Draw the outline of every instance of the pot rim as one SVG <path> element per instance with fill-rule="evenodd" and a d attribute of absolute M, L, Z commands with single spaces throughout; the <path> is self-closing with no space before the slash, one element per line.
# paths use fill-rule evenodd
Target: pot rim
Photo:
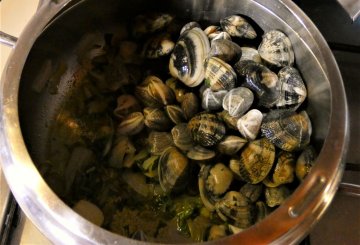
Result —
<path fill-rule="evenodd" d="M 1 114 L 0 125 L 0 144 L 1 154 L 0 159 L 4 173 L 10 188 L 23 211 L 50 240 L 57 244 L 146 244 L 141 242 L 117 235 L 94 225 L 75 213 L 72 209 L 60 200 L 44 181 L 34 164 L 26 148 L 21 132 L 18 111 L 18 93 L 21 75 L 27 56 L 37 38 L 52 19 L 61 11 L 67 8 L 70 2 L 75 3 L 81 2 L 84 0 L 63 0 L 61 1 L 47 1 L 39 8 L 38 12 L 29 23 L 20 37 L 5 68 L 1 81 L 0 96 L 0 110 Z M 348 112 L 345 92 L 342 79 L 336 62 L 325 40 L 310 19 L 290 0 L 279 0 L 278 3 L 291 17 L 296 19 L 303 27 L 305 32 L 310 33 L 319 52 L 317 57 L 320 64 L 322 64 L 330 84 L 331 94 L 331 114 L 328 134 L 318 158 L 313 171 L 284 203 L 271 214 L 261 222 L 238 234 L 205 244 L 236 244 L 240 243 L 263 244 L 274 243 L 279 244 L 293 244 L 305 236 L 326 210 L 337 191 L 344 169 L 344 159 L 348 142 Z M 258 4 L 269 5 L 266 0 L 252 0 Z M 279 221 L 274 224 L 273 220 Z"/>

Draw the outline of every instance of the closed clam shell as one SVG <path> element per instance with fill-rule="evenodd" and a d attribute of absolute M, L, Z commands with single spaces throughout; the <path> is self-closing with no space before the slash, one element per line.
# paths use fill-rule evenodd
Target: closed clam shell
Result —
<path fill-rule="evenodd" d="M 228 135 L 227 137 L 226 135 L 223 139 L 217 146 L 218 151 L 223 154 L 230 155 L 230 156 L 236 154 L 241 148 L 245 146 L 245 145 L 248 141 L 245 139 L 238 136 L 232 135 Z"/>
<path fill-rule="evenodd" d="M 268 113 L 264 118 L 261 127 L 262 134 L 267 138 L 274 144 L 282 150 L 290 152 L 300 150 L 309 144 L 312 131 L 312 127 L 311 122 L 305 110 L 299 113 L 291 111 L 273 110 Z"/>
<path fill-rule="evenodd" d="M 290 191 L 287 186 L 283 185 L 281 185 L 277 187 L 266 187 L 265 190 L 265 197 L 266 203 L 269 207 L 273 207 L 281 205 L 286 199 L 286 198 L 290 196 Z"/>
<path fill-rule="evenodd" d="M 178 124 L 172 128 L 171 132 L 174 144 L 180 149 L 185 152 L 191 150 L 189 149 L 193 148 L 194 144 L 190 130 L 188 128 L 186 123 L 182 123 Z"/>
<path fill-rule="evenodd" d="M 237 76 L 235 72 L 231 66 L 222 60 L 216 57 L 210 57 L 205 63 L 205 82 L 207 86 L 211 88 L 211 90 L 215 91 L 226 90 L 231 90 L 235 85 L 237 78 Z"/>
<path fill-rule="evenodd" d="M 215 208 L 217 213 L 222 220 L 226 222 L 234 225 L 240 228 L 247 228 L 253 224 L 255 219 L 255 208 L 253 204 L 244 196 L 240 193 L 235 191 L 228 191 L 222 199 L 215 204 Z"/>
<path fill-rule="evenodd" d="M 275 159 L 275 147 L 267 138 L 264 138 L 247 143 L 249 144 L 243 149 L 239 158 L 235 157 L 230 160 L 230 169 L 242 180 L 248 183 L 255 184 L 260 182 L 265 179 L 272 167 Z"/>
<path fill-rule="evenodd" d="M 222 39 L 213 39 L 211 42 L 211 48 L 209 53 L 209 57 L 216 57 L 230 64 L 232 64 L 238 61 L 242 55 L 242 50 L 239 45 L 234 42 L 230 40 Z"/>
<path fill-rule="evenodd" d="M 215 203 L 220 200 L 220 196 L 228 190 L 233 179 L 233 174 L 228 167 L 221 163 L 218 163 L 213 166 L 211 165 L 202 165 L 201 169 L 199 173 L 199 177 L 198 181 L 200 197 L 205 207 L 211 211 L 215 211 Z"/>
<path fill-rule="evenodd" d="M 271 30 L 263 35 L 262 41 L 258 48 L 259 53 L 262 59 L 269 63 L 269 64 L 274 65 L 278 67 L 291 66 L 294 64 L 294 54 L 291 42 L 289 38 L 282 32 L 277 30 Z"/>
<path fill-rule="evenodd" d="M 296 162 L 296 166 L 295 171 L 297 178 L 302 181 L 308 174 L 312 168 L 315 162 L 315 160 L 317 156 L 317 154 L 315 150 L 312 146 L 307 146 L 302 152 Z"/>
<path fill-rule="evenodd" d="M 243 77 L 245 80 L 244 86 L 250 88 L 256 95 L 259 99 L 259 105 L 269 108 L 275 105 L 280 95 L 280 85 L 279 80 L 277 75 L 264 65 L 255 62 L 250 60 L 244 60 L 236 63 L 234 67 L 239 77 Z"/>
<path fill-rule="evenodd" d="M 222 90 L 214 92 L 210 88 L 206 88 L 208 89 L 205 89 L 202 95 L 202 107 L 204 110 L 211 111 L 215 111 L 221 109 L 222 107 L 223 100 L 228 91 L 226 90 Z"/>
<path fill-rule="evenodd" d="M 257 201 L 255 205 L 256 205 L 256 213 L 257 213 L 256 217 L 256 221 L 255 223 L 259 222 L 264 219 L 267 215 L 269 215 L 271 211 L 269 207 L 262 201 Z"/>
<path fill-rule="evenodd" d="M 186 93 L 183 98 L 183 100 L 181 103 L 181 108 L 184 114 L 185 119 L 190 120 L 193 116 L 199 112 L 200 107 L 200 103 L 198 98 L 194 93 L 190 92 L 191 93 Z"/>
<path fill-rule="evenodd" d="M 175 44 L 171 39 L 170 35 L 168 34 L 161 33 L 161 34 L 151 37 L 147 42 L 144 47 L 144 54 L 146 58 L 153 59 L 168 55 L 171 53 L 175 45 Z"/>
<path fill-rule="evenodd" d="M 180 37 L 174 48 L 170 58 L 169 67 L 170 72 L 172 76 L 177 78 L 181 81 L 186 85 L 190 87 L 194 87 L 199 85 L 203 81 L 205 74 L 205 70 L 203 64 L 204 61 L 207 56 L 210 49 L 210 44 L 208 38 L 203 31 L 199 27 L 195 27 L 183 33 Z"/>
<path fill-rule="evenodd" d="M 280 108 L 287 107 L 294 107 L 295 109 L 300 106 L 305 99 L 307 95 L 307 91 L 305 85 L 299 72 L 295 67 L 286 66 L 280 70 L 278 74 L 280 86 L 280 96 L 277 102 L 276 101 L 276 106 Z"/>
<path fill-rule="evenodd" d="M 201 28 L 200 24 L 194 21 L 190 22 L 189 22 L 183 26 L 180 32 L 180 35 L 184 33 L 184 32 L 196 27 Z"/>
<path fill-rule="evenodd" d="M 216 40 L 227 40 L 231 41 L 232 39 L 230 35 L 226 32 L 222 31 L 217 31 L 219 32 L 215 32 L 209 35 L 209 40 L 210 38 L 211 43 Z"/>
<path fill-rule="evenodd" d="M 165 84 L 169 87 L 170 87 L 173 92 L 175 95 L 176 101 L 180 103 L 182 102 L 186 93 L 188 93 L 187 89 L 186 88 L 183 83 L 181 83 L 178 79 L 174 78 L 170 78 L 166 80 Z"/>
<path fill-rule="evenodd" d="M 135 90 L 135 94 L 138 99 L 146 106 L 153 107 L 162 107 L 162 106 L 171 104 L 174 102 L 175 98 L 173 91 L 166 85 L 163 83 L 161 79 L 155 76 L 149 76 L 145 78 L 145 79 L 140 85 L 136 86 Z"/>
<path fill-rule="evenodd" d="M 248 38 L 248 39 L 252 39 L 256 38 L 257 35 L 254 29 L 243 17 L 236 15 L 232 15 L 220 20 L 220 24 L 223 30 L 224 30 L 232 36 Z"/>
<path fill-rule="evenodd" d="M 180 106 L 176 105 L 169 105 L 165 107 L 165 111 L 170 120 L 174 123 L 177 124 L 181 123 L 185 121 L 185 118 L 184 113 Z"/>
<path fill-rule="evenodd" d="M 154 155 L 160 155 L 168 148 L 172 146 L 173 146 L 173 141 L 172 136 L 171 134 L 167 132 L 163 132 L 151 131 L 148 137 L 149 147 L 150 147 L 149 151 Z"/>
<path fill-rule="evenodd" d="M 257 49 L 249 47 L 241 47 L 241 52 L 242 54 L 240 59 L 238 60 L 240 61 L 249 60 L 253 61 L 257 63 L 261 63 L 262 61 L 261 56 L 259 54 Z"/>
<path fill-rule="evenodd" d="M 163 152 L 159 160 L 158 169 L 159 182 L 161 187 L 166 193 L 179 191 L 185 188 L 188 182 L 189 171 L 190 169 L 189 161 L 186 156 L 185 156 L 178 150 L 174 147 L 171 147 Z"/>
<path fill-rule="evenodd" d="M 271 187 L 276 187 L 280 185 L 289 183 L 293 182 L 295 173 L 295 159 L 293 154 L 288 152 L 282 151 L 279 154 L 277 161 L 275 164 L 275 167 L 264 180 L 263 182 L 266 186 Z"/>
<path fill-rule="evenodd" d="M 260 127 L 262 122 L 263 117 L 262 113 L 258 110 L 257 109 L 253 109 L 249 111 L 244 115 L 237 121 L 237 127 L 241 135 L 247 139 L 252 140 L 256 139 L 257 136 L 259 131 L 260 131 Z"/>
<path fill-rule="evenodd" d="M 239 192 L 245 196 L 253 203 L 255 203 L 260 197 L 263 192 L 263 186 L 260 182 L 260 184 L 253 184 L 247 183 L 241 187 L 239 191 Z"/>
<path fill-rule="evenodd" d="M 228 128 L 235 130 L 239 130 L 237 128 L 237 122 L 240 117 L 234 117 L 230 115 L 228 111 L 224 110 L 222 112 L 218 113 L 218 115 Z"/>
<path fill-rule="evenodd" d="M 229 112 L 230 116 L 236 117 L 240 116 L 246 112 L 250 107 L 253 103 L 254 97 L 253 93 L 247 88 L 243 87 L 239 87 L 229 91 L 225 96 L 223 100 L 223 108 Z"/>
<path fill-rule="evenodd" d="M 193 147 L 187 152 L 187 157 L 190 159 L 198 161 L 203 161 L 211 159 L 215 157 L 216 153 L 213 151 L 198 145 L 197 145 Z"/>
<path fill-rule="evenodd" d="M 221 141 L 225 134 L 226 130 L 224 124 L 218 119 L 216 115 L 208 113 L 200 113 L 196 115 L 189 121 L 188 126 L 192 134 L 193 140 L 198 144 L 203 146 L 208 147 L 215 145 Z"/>
<path fill-rule="evenodd" d="M 140 112 L 133 112 L 124 118 L 120 123 L 117 128 L 117 134 L 122 135 L 134 135 L 139 133 L 144 127 L 144 115 Z"/>
<path fill-rule="evenodd" d="M 159 131 L 165 131 L 169 130 L 172 126 L 173 124 L 164 111 L 158 108 L 149 107 L 145 107 L 143 111 L 145 119 L 144 123 L 148 128 Z"/>
<path fill-rule="evenodd" d="M 129 114 L 133 112 L 141 111 L 141 107 L 138 101 L 134 96 L 125 94 L 124 95 L 120 95 L 117 99 L 117 106 L 114 111 L 114 114 L 117 118 L 122 119 Z"/>

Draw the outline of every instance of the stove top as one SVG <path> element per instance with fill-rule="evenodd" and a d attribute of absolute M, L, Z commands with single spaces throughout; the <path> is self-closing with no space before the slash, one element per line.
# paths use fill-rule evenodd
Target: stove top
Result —
<path fill-rule="evenodd" d="M 360 185 L 360 113 L 358 112 L 360 107 L 360 99 L 358 99 L 360 92 L 360 16 L 354 23 L 347 14 L 335 0 L 294 0 L 317 26 L 329 44 L 337 61 L 344 80 L 350 115 L 350 143 L 348 149 L 346 170 L 343 178 L 343 182 L 351 183 Z M 321 245 L 324 244 L 360 244 L 360 193 L 357 195 L 348 195 L 346 188 L 340 188 L 327 212 L 314 228 L 310 234 L 301 244 Z M 11 202 L 11 198 L 8 194 L 8 189 L 0 172 L 0 225 L 5 223 L 6 225 L 0 226 L 0 245 L 5 244 L 50 244 L 36 229 L 26 218 L 16 206 L 16 202 Z M 26 18 L 21 20 L 26 23 L 35 9 L 39 0 L 28 0 L 31 14 L 27 12 Z M 3 0 L 0 6 L 6 4 L 15 3 L 22 4 L 22 0 Z M 20 31 L 6 30 L 2 29 L 14 35 L 18 35 Z M 4 240 L 4 232 L 9 232 L 9 236 L 7 241 Z M 7 56 L 8 50 L 4 50 L 0 47 L 3 55 Z M 17 9 L 12 6 L 13 12 L 17 11 L 16 16 L 20 15 Z M 0 72 L 1 72 L 3 64 L 0 64 Z M 23 12 L 27 8 L 22 8 Z M 10 202 L 10 205 L 4 205 Z M 356 187 L 354 190 L 359 191 Z"/>

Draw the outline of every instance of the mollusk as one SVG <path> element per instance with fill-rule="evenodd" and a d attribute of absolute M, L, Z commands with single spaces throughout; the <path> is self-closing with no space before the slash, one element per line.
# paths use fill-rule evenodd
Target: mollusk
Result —
<path fill-rule="evenodd" d="M 230 40 L 222 39 L 213 39 L 211 42 L 211 48 L 209 53 L 209 57 L 216 57 L 224 61 L 225 62 L 232 64 L 238 61 L 242 55 L 242 50 L 239 45 L 235 43 Z"/>
<path fill-rule="evenodd" d="M 223 100 L 223 108 L 229 112 L 230 116 L 236 117 L 240 116 L 246 112 L 250 107 L 253 103 L 254 97 L 253 93 L 247 88 L 243 87 L 239 87 L 229 91 L 225 96 Z"/>
<path fill-rule="evenodd" d="M 223 100 L 225 96 L 228 92 L 227 90 L 222 90 L 215 92 L 213 91 L 209 88 L 208 88 L 203 92 L 202 101 L 202 108 L 209 111 L 213 111 L 218 110 L 222 108 Z"/>
<path fill-rule="evenodd" d="M 249 111 L 244 115 L 237 121 L 237 127 L 241 135 L 247 139 L 252 140 L 253 140 L 257 137 L 258 133 L 259 132 L 263 117 L 262 113 L 258 110 L 257 109 L 253 109 Z"/>
<path fill-rule="evenodd" d="M 232 36 L 248 38 L 248 39 L 252 39 L 256 38 L 257 35 L 254 29 L 243 17 L 236 15 L 232 15 L 220 20 L 220 24 L 223 29 L 224 30 Z"/>
<path fill-rule="evenodd" d="M 212 89 L 213 91 L 226 90 L 230 90 L 235 87 L 237 76 L 235 72 L 231 66 L 222 60 L 216 57 L 212 57 L 208 59 L 207 59 L 205 63 L 205 81 L 206 85 Z"/>

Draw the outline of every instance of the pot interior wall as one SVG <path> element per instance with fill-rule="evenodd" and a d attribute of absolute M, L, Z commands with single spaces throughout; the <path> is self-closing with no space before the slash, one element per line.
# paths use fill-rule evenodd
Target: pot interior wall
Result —
<path fill-rule="evenodd" d="M 157 11 L 172 13 L 185 19 L 200 21 L 206 23 L 217 23 L 221 18 L 233 14 L 243 14 L 250 17 L 265 31 L 272 29 L 279 29 L 285 32 L 290 38 L 294 46 L 297 67 L 299 68 L 307 86 L 308 92 L 308 101 L 306 109 L 313 123 L 313 141 L 318 149 L 320 149 L 327 135 L 331 110 L 330 105 L 330 86 L 325 73 L 327 67 L 322 67 L 317 58 L 318 48 L 312 43 L 310 34 L 306 32 L 298 32 L 302 27 L 301 23 L 296 21 L 288 15 L 289 19 L 278 16 L 273 10 L 279 8 L 286 13 L 286 9 L 275 2 L 244 0 L 215 0 L 195 1 L 191 0 L 179 1 L 146 1 L 134 0 L 130 1 L 108 0 L 97 1 L 93 0 L 81 1 L 69 7 L 65 7 L 64 11 L 52 21 L 37 40 L 28 58 L 23 72 L 19 94 L 19 113 L 23 135 L 29 151 L 35 163 L 43 162 L 49 135 L 49 127 L 55 117 L 62 102 L 66 97 L 74 82 L 73 75 L 76 68 L 74 49 L 80 40 L 86 33 L 98 31 L 102 33 L 111 32 L 117 24 L 134 17 L 137 14 L 146 12 Z M 38 81 L 40 76 L 44 75 L 44 68 L 46 62 L 53 64 L 63 62 L 67 64 L 67 70 L 63 75 L 57 89 L 57 93 L 52 92 L 48 83 L 43 89 L 37 89 L 33 81 Z"/>

